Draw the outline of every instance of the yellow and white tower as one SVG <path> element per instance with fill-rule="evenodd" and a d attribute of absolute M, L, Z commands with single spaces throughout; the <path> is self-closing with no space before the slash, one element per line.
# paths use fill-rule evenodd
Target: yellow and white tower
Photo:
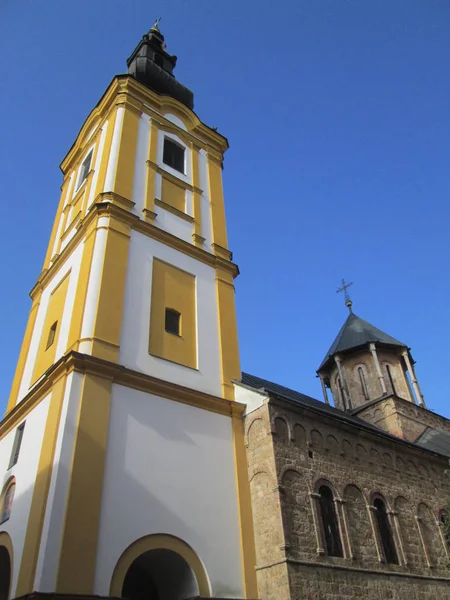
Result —
<path fill-rule="evenodd" d="M 5 416 L 0 425 L 0 475 L 2 479 L 0 526 L 0 600 L 36 593 L 125 596 L 134 600 L 180 600 L 193 597 L 256 598 L 254 547 L 242 423 L 243 406 L 234 401 L 232 380 L 240 378 L 233 281 L 238 272 L 227 246 L 221 167 L 227 140 L 201 122 L 193 111 L 193 94 L 171 74 L 177 59 L 166 52 L 163 38 L 156 23 L 128 59 L 128 74 L 116 76 L 86 120 L 61 166 L 64 178 L 61 197 L 43 269 L 31 293 L 32 306 Z"/>

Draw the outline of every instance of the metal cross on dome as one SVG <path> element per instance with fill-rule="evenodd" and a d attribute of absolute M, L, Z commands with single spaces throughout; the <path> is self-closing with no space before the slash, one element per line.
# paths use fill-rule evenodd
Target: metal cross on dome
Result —
<path fill-rule="evenodd" d="M 345 305 L 348 307 L 350 312 L 352 312 L 352 301 L 350 298 L 348 291 L 347 291 L 350 286 L 353 285 L 353 282 L 347 283 L 344 278 L 343 280 L 342 278 L 342 285 L 337 289 L 336 293 L 344 292 L 345 301 Z"/>

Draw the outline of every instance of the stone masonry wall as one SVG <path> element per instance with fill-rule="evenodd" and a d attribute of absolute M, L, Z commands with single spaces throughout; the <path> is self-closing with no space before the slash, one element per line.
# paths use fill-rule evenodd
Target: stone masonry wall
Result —
<path fill-rule="evenodd" d="M 400 600 L 450 598 L 450 555 L 438 523 L 439 511 L 450 503 L 450 478 L 447 472 L 448 461 L 322 415 L 278 400 L 271 399 L 246 417 L 247 451 L 255 530 L 258 581 L 261 600 L 336 600 L 340 598 L 364 598 L 368 600 L 394 598 Z M 326 553 L 317 492 L 321 484 L 327 484 L 333 491 L 344 557 L 329 557 Z M 386 564 L 374 513 L 373 502 L 376 497 L 384 499 L 400 565 Z"/>
<path fill-rule="evenodd" d="M 410 441 L 414 441 L 429 427 L 450 433 L 450 420 L 414 404 L 400 398 L 392 397 L 388 397 L 361 409 L 356 415 L 361 418 L 386 431 Z"/>

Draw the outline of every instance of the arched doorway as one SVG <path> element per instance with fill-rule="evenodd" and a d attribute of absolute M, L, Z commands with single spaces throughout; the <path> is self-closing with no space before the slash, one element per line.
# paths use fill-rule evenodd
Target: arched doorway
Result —
<path fill-rule="evenodd" d="M 126 548 L 118 560 L 113 572 L 110 587 L 110 595 L 135 600 L 183 600 L 197 596 L 211 597 L 211 590 L 209 580 L 202 561 L 193 549 L 181 539 L 167 534 L 152 534 L 138 539 Z"/>
<path fill-rule="evenodd" d="M 154 549 L 143 553 L 132 562 L 125 575 L 121 596 L 131 600 L 183 600 L 199 595 L 199 589 L 195 575 L 186 561 L 174 551 L 166 549 Z"/>
<path fill-rule="evenodd" d="M 8 600 L 10 588 L 11 580 L 11 562 L 10 555 L 6 547 L 0 544 L 0 600 Z"/>

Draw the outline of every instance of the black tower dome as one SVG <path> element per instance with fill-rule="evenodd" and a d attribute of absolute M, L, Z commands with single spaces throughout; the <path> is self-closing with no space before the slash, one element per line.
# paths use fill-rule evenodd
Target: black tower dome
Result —
<path fill-rule="evenodd" d="M 142 39 L 130 57 L 127 61 L 128 73 L 134 77 L 139 81 L 157 93 L 163 95 L 168 95 L 181 102 L 189 108 L 193 110 L 194 104 L 193 92 L 176 80 L 173 74 L 177 59 L 177 56 L 172 56 L 167 53 L 164 38 L 159 29 L 157 20 L 148 33 L 144 35 Z"/>

